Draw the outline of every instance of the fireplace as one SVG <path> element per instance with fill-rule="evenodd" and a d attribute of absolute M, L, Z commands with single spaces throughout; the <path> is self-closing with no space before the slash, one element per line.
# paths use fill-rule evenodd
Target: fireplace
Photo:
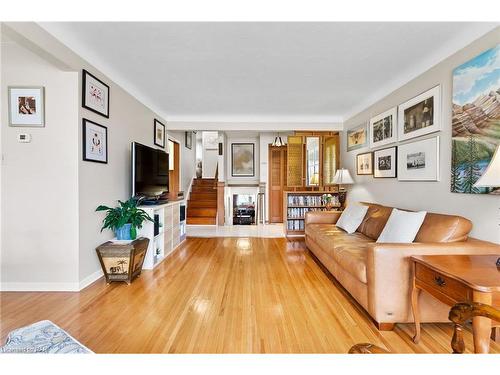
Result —
<path fill-rule="evenodd" d="M 233 225 L 252 225 L 256 223 L 255 218 L 256 197 L 252 194 L 233 194 L 233 200 L 232 198 L 233 205 L 232 209 L 233 215 Z"/>

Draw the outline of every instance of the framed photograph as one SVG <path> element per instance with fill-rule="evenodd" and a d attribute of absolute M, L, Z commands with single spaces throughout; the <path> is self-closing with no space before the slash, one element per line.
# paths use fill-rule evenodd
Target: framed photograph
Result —
<path fill-rule="evenodd" d="M 9 125 L 15 127 L 44 127 L 45 123 L 44 122 L 44 87 L 8 87 L 9 111 Z"/>
<path fill-rule="evenodd" d="M 352 129 L 347 130 L 347 152 L 368 146 L 368 129 L 366 123 L 356 127 Z"/>
<path fill-rule="evenodd" d="M 398 139 L 401 141 L 417 137 L 431 133 L 436 132 L 440 130 L 440 116 L 441 110 L 440 87 L 439 85 L 409 100 L 398 107 Z"/>
<path fill-rule="evenodd" d="M 403 181 L 439 181 L 439 150 L 440 136 L 427 139 L 405 144 L 398 147 L 398 158 L 399 162 L 398 171 L 398 180 Z"/>
<path fill-rule="evenodd" d="M 397 178 L 397 146 L 391 147 L 375 151 L 373 156 L 374 160 L 374 178 Z"/>
<path fill-rule="evenodd" d="M 156 119 L 154 121 L 154 144 L 157 146 L 164 148 L 165 146 L 165 140 L 166 136 L 165 131 L 165 125 Z"/>
<path fill-rule="evenodd" d="M 254 153 L 255 145 L 252 143 L 231 143 L 232 159 L 232 176 L 237 177 L 255 177 L 255 164 Z"/>
<path fill-rule="evenodd" d="M 103 116 L 109 119 L 109 101 L 110 87 L 87 71 L 83 69 L 82 76 L 82 106 L 87 109 Z"/>
<path fill-rule="evenodd" d="M 363 153 L 356 155 L 356 171 L 357 175 L 373 175 L 373 153 L 371 152 L 366 152 L 368 153 Z"/>
<path fill-rule="evenodd" d="M 393 143 L 397 141 L 396 121 L 397 113 L 397 108 L 395 107 L 389 110 L 378 115 L 370 119 L 370 147 L 377 147 Z"/>
<path fill-rule="evenodd" d="M 83 160 L 107 164 L 108 160 L 108 144 L 107 129 L 106 127 L 86 119 L 83 119 L 83 132 L 82 136 L 83 144 Z"/>
<path fill-rule="evenodd" d="M 193 136 L 193 132 L 191 131 L 186 131 L 185 134 L 185 146 L 186 148 L 191 150 L 192 148 Z"/>

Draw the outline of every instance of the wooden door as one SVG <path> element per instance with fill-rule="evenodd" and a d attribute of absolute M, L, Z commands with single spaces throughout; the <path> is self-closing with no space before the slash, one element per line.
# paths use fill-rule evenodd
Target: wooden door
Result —
<path fill-rule="evenodd" d="M 277 147 L 269 145 L 269 156 L 268 165 L 269 175 L 268 179 L 269 189 L 269 219 L 270 223 L 283 223 L 283 194 L 286 184 L 286 157 L 287 147 Z"/>

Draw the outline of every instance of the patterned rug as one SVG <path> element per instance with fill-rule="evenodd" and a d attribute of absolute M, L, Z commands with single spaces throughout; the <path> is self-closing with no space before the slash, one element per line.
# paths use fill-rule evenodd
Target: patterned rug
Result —
<path fill-rule="evenodd" d="M 19 328 L 9 333 L 6 344 L 0 348 L 0 353 L 48 353 L 52 354 L 71 353 L 93 353 L 90 350 L 76 340 L 66 332 L 52 322 L 47 320 L 43 320 L 27 326 Z"/>

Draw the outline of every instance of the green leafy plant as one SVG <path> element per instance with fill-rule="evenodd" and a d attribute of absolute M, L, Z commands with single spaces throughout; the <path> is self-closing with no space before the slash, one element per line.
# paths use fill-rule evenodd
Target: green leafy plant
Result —
<path fill-rule="evenodd" d="M 96 208 L 96 211 L 106 211 L 107 213 L 103 221 L 103 225 L 101 229 L 101 233 L 104 229 L 108 229 L 115 231 L 119 228 L 123 227 L 126 224 L 131 224 L 133 228 L 141 228 L 144 221 L 148 220 L 153 222 L 153 219 L 143 210 L 137 207 L 141 201 L 131 198 L 125 202 L 118 200 L 119 205 L 116 207 L 110 207 L 101 205 Z"/>

